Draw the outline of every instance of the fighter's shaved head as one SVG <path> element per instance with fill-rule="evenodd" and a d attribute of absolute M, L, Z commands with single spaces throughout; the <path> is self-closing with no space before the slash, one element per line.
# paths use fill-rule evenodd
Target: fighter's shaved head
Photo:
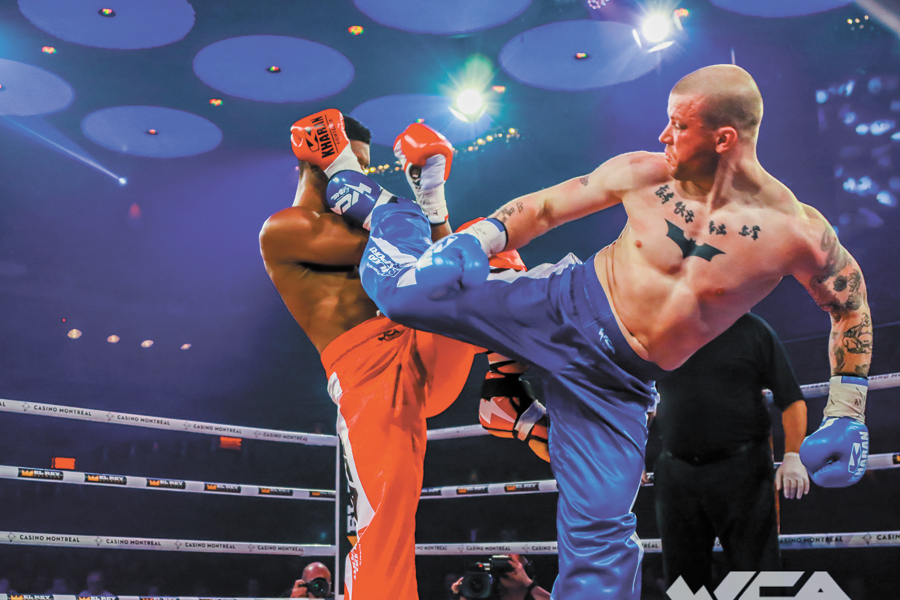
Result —
<path fill-rule="evenodd" d="M 674 96 L 695 96 L 703 98 L 698 107 L 700 116 L 706 128 L 715 129 L 725 126 L 735 127 L 741 137 L 746 137 L 755 141 L 763 112 L 763 101 L 759 90 L 751 75 L 740 67 L 722 64 L 704 67 L 687 75 L 676 84 L 671 93 Z"/>

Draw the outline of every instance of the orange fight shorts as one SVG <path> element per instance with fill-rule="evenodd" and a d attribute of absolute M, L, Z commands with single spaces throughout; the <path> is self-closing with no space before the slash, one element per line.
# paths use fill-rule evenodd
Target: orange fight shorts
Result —
<path fill-rule="evenodd" d="M 415 571 L 415 514 L 422 487 L 426 438 L 426 418 L 438 414 L 455 401 L 467 379 L 474 355 L 484 350 L 439 335 L 413 330 L 379 316 L 362 323 L 332 341 L 321 354 L 328 379 L 328 393 L 339 408 L 337 430 L 342 443 L 357 521 L 357 540 L 346 561 L 345 593 L 348 600 L 414 600 L 418 598 Z"/>

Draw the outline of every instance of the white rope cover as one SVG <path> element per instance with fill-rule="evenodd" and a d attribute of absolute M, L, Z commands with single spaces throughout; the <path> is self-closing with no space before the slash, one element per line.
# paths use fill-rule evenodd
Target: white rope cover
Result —
<path fill-rule="evenodd" d="M 427 440 L 432 441 L 491 435 L 479 425 L 471 425 L 458 427 L 429 430 Z M 900 373 L 894 373 L 868 377 L 868 391 L 900 387 Z M 829 381 L 801 386 L 802 393 L 806 399 L 828 395 Z M 768 400 L 772 400 L 771 391 L 765 390 L 765 395 Z"/>
<path fill-rule="evenodd" d="M 886 531 L 880 532 L 831 533 L 811 534 L 779 535 L 779 542 L 782 550 L 826 549 L 872 547 L 900 547 L 900 531 Z M 416 555 L 474 555 L 519 553 L 524 554 L 557 554 L 557 542 L 511 542 L 505 543 L 424 544 L 416 544 Z M 650 553 L 661 553 L 661 543 L 659 539 L 646 539 L 641 541 L 644 551 Z M 714 551 L 722 551 L 721 546 L 717 538 Z"/>
<path fill-rule="evenodd" d="M 277 598 L 217 597 L 206 596 L 202 597 L 178 596 L 135 596 L 131 595 L 101 596 L 83 596 L 56 594 L 0 594 L 0 600 L 284 600 L 284 598 Z"/>
<path fill-rule="evenodd" d="M 180 431 L 220 436 L 230 436 L 239 438 L 322 446 L 337 446 L 337 436 L 286 431 L 202 422 L 132 414 L 40 403 L 4 399 L 0 399 L 0 411 L 13 412 L 22 414 L 46 416 L 167 430 Z"/>
<path fill-rule="evenodd" d="M 0 531 L 0 544 L 70 547 L 218 553 L 311 556 L 335 556 L 335 545 L 268 544 L 264 543 L 165 539 L 112 536 L 57 534 L 22 532 Z M 785 550 L 848 548 L 869 547 L 900 547 L 900 531 L 833 533 L 779 535 L 780 547 Z M 511 553 L 534 554 L 557 554 L 557 542 L 510 542 L 504 543 L 423 544 L 416 544 L 416 555 L 466 555 Z M 641 541 L 645 552 L 655 553 L 662 551 L 660 539 L 646 539 Z M 717 540 L 715 550 L 722 550 Z"/>
<path fill-rule="evenodd" d="M 68 547 L 145 550 L 239 554 L 261 554 L 307 556 L 334 556 L 336 552 L 334 545 L 272 544 L 268 543 L 146 538 L 96 535 L 81 535 L 4 531 L 0 531 L 0 545 L 8 544 L 15 545 Z"/>
<path fill-rule="evenodd" d="M 423 488 L 421 495 L 421 499 L 456 498 L 462 497 L 483 496 L 508 495 L 536 493 L 555 493 L 559 491 L 556 480 L 546 480 L 453 486 Z M 879 470 L 900 468 L 900 453 L 874 454 L 868 457 L 867 470 Z M 653 473 L 647 473 L 651 483 L 642 484 L 642 487 L 653 486 Z"/>
<path fill-rule="evenodd" d="M 218 597 L 206 596 L 202 597 L 180 596 L 135 596 L 131 595 L 101 596 L 82 596 L 58 594 L 0 594 L 0 600 L 284 600 L 284 598 L 270 598 L 262 597 L 258 598 L 236 597 Z"/>
<path fill-rule="evenodd" d="M 151 478 L 128 475 L 113 475 L 54 469 L 45 469 L 0 465 L 0 478 L 24 481 L 35 481 L 81 485 L 119 487 L 153 490 L 162 490 L 180 492 L 290 499 L 297 500 L 324 500 L 335 501 L 335 491 L 310 489 L 196 481 L 161 478 Z"/>

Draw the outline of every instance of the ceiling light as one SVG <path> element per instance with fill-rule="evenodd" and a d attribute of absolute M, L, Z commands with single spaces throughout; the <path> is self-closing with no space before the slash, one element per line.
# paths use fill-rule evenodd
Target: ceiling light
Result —
<path fill-rule="evenodd" d="M 457 96 L 456 105 L 457 109 L 465 115 L 470 115 L 476 113 L 483 105 L 483 101 L 481 95 L 477 90 L 470 89 L 462 92 Z"/>
<path fill-rule="evenodd" d="M 655 44 L 663 41 L 669 34 L 670 30 L 669 19 L 665 16 L 657 14 L 658 15 L 652 15 L 645 20 L 642 26 L 642 32 L 646 40 Z"/>
<path fill-rule="evenodd" d="M 77 329 L 71 329 L 67 334 L 67 336 L 71 339 L 79 339 L 82 335 L 82 331 L 81 331 Z"/>

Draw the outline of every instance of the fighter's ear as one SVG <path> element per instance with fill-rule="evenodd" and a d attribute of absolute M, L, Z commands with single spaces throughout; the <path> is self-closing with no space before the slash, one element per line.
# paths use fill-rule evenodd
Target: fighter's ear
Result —
<path fill-rule="evenodd" d="M 729 126 L 721 127 L 716 130 L 716 151 L 721 154 L 731 149 L 737 144 L 739 137 L 737 130 L 733 127 Z"/>

